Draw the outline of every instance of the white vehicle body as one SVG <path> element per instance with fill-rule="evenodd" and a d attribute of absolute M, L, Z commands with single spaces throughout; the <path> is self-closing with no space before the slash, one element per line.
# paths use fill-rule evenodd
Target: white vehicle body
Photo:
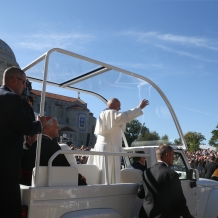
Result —
<path fill-rule="evenodd" d="M 122 153 L 71 151 L 63 145 L 63 149 L 57 152 L 51 157 L 48 167 L 40 167 L 39 163 L 41 136 L 38 137 L 36 165 L 33 175 L 31 186 L 27 186 L 21 185 L 22 204 L 28 205 L 28 218 L 60 218 L 58 217 L 67 218 L 73 217 L 82 218 L 107 217 L 108 218 L 129 218 L 138 217 L 139 210 L 143 201 L 137 198 L 137 190 L 141 179 L 141 171 L 129 168 L 129 156 L 135 156 L 139 157 L 143 154 L 128 153 L 137 150 L 143 150 L 147 160 L 148 167 L 153 166 L 156 162 L 155 151 L 157 147 L 158 143 L 153 142 L 143 143 L 147 146 L 133 147 L 128 147 L 126 138 L 123 134 L 123 139 L 126 147 Z M 43 83 L 40 110 L 40 114 L 44 115 L 44 109 L 46 85 L 50 85 L 90 94 L 96 97 L 106 103 L 106 99 L 99 93 L 73 86 L 77 83 L 81 85 L 83 81 L 87 81 L 110 71 L 117 72 L 121 75 L 128 75 L 128 78 L 136 78 L 142 84 L 150 84 L 157 92 L 165 103 L 171 115 L 181 141 L 182 145 L 173 147 L 179 164 L 175 163 L 175 170 L 182 175 L 180 177 L 184 194 L 186 198 L 188 206 L 192 215 L 199 218 L 217 218 L 218 214 L 218 205 L 217 201 L 218 193 L 218 182 L 204 179 L 200 179 L 196 170 L 192 170 L 185 156 L 184 152 L 187 148 L 182 131 L 171 104 L 158 86 L 150 80 L 140 75 L 106 64 L 74 53 L 61 49 L 52 49 L 34 61 L 23 69 L 27 73 L 27 78 L 31 81 Z M 60 82 L 54 82 L 52 76 L 48 77 L 50 55 L 57 52 L 93 65 L 90 71 L 84 73 L 79 75 L 74 75 Z M 90 155 L 102 155 L 105 157 L 106 177 L 106 184 L 99 184 L 100 171 L 96 165 L 76 165 L 74 158 L 75 154 Z M 112 155 L 123 156 L 125 161 L 124 169 L 121 169 L 121 177 L 122 183 L 118 184 L 108 184 L 107 157 Z M 61 153 L 65 154 L 72 167 L 51 167 L 52 159 Z M 33 73 L 32 68 L 44 60 L 44 67 L 42 76 Z M 78 172 L 87 178 L 88 186 L 78 186 L 77 181 Z"/>

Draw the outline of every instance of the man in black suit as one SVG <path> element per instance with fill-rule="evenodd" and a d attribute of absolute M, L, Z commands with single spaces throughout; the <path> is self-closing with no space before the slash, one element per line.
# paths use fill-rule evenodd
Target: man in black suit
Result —
<path fill-rule="evenodd" d="M 37 138 L 37 134 L 36 134 L 32 136 L 25 136 L 25 142 L 23 144 L 23 149 L 21 161 L 21 175 L 20 184 L 27 185 L 27 186 L 31 186 L 32 170 L 28 164 L 28 158 L 31 159 L 33 159 L 33 163 L 35 160 L 35 158 L 32 158 L 30 154 L 32 145 L 36 142 Z"/>
<path fill-rule="evenodd" d="M 43 117 L 38 117 L 39 121 L 32 121 L 25 111 L 23 107 L 23 103 L 20 97 L 22 92 L 25 87 L 26 81 L 26 76 L 24 72 L 20 69 L 16 67 L 10 67 L 4 71 L 2 85 L 0 88 L 0 145 L 1 149 L 0 156 L 0 173 L 1 177 L 0 182 L 0 194 L 1 200 L 0 213 L 0 217 L 17 218 L 21 218 L 21 202 L 19 181 L 20 175 L 21 156 L 22 152 L 23 144 L 23 136 L 28 135 L 41 133 L 43 123 L 45 118 Z"/>
<path fill-rule="evenodd" d="M 30 112 L 29 112 L 32 117 L 33 120 L 35 120 L 35 115 L 32 107 L 34 102 L 34 100 L 32 96 L 27 96 L 27 103 L 30 107 L 29 108 Z"/>
<path fill-rule="evenodd" d="M 138 169 L 142 171 L 142 173 L 147 169 L 146 158 L 144 157 L 133 157 L 133 163 L 131 165 L 134 169 Z M 139 212 L 139 218 L 143 218 L 146 217 L 145 213 L 144 208 L 142 205 Z M 135 153 L 141 153 L 145 154 L 144 153 L 143 151 L 135 151 Z"/>
<path fill-rule="evenodd" d="M 181 216 L 184 218 L 192 218 L 190 213 L 186 204 L 186 200 L 183 193 L 180 180 L 179 179 L 179 175 L 173 170 L 168 167 L 173 166 L 174 154 L 173 148 L 167 145 L 160 145 L 156 151 L 157 163 L 152 167 L 146 170 L 143 175 L 143 186 L 140 187 L 140 191 L 138 196 L 141 198 L 144 197 L 145 199 L 143 205 L 146 213 L 145 217 L 152 218 L 178 218 Z"/>
<path fill-rule="evenodd" d="M 216 160 L 215 156 L 212 156 L 209 163 L 207 165 L 206 163 L 205 170 L 205 178 L 210 179 L 211 179 L 212 176 L 217 167 Z"/>
<path fill-rule="evenodd" d="M 133 157 L 133 162 L 131 166 L 135 169 L 138 169 L 142 171 L 143 172 L 147 169 L 146 158 L 144 157 Z M 145 154 L 144 153 L 143 151 L 135 151 L 135 153 L 141 153 Z"/>

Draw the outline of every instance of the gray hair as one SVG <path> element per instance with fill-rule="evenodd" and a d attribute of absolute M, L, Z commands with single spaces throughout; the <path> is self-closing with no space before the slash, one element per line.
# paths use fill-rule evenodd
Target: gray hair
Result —
<path fill-rule="evenodd" d="M 116 98 L 112 98 L 108 100 L 107 103 L 108 108 L 113 102 L 118 101 L 120 101 Z"/>
<path fill-rule="evenodd" d="M 57 118 L 55 117 L 53 117 L 47 121 L 44 127 L 48 126 L 52 126 L 55 119 L 56 122 L 57 120 Z"/>
<path fill-rule="evenodd" d="M 23 75 L 24 73 L 25 75 L 24 71 L 17 67 L 13 66 L 8 68 L 4 71 L 3 76 L 2 84 L 5 85 L 6 85 L 7 81 L 8 83 L 9 81 L 12 77 L 17 77 L 15 76 L 22 77 Z"/>
<path fill-rule="evenodd" d="M 171 146 L 165 144 L 161 144 L 163 145 L 160 145 L 156 151 L 156 155 L 157 159 L 161 159 L 159 160 L 164 159 L 162 158 L 166 155 L 165 154 L 170 152 L 174 150 L 173 149 Z"/>

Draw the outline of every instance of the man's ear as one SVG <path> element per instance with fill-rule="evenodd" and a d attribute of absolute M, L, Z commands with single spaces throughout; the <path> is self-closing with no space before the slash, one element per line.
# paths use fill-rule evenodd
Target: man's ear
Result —
<path fill-rule="evenodd" d="M 14 84 L 16 83 L 16 77 L 12 77 L 11 79 L 11 83 Z"/>
<path fill-rule="evenodd" d="M 169 153 L 165 153 L 165 157 L 168 158 L 169 157 Z"/>

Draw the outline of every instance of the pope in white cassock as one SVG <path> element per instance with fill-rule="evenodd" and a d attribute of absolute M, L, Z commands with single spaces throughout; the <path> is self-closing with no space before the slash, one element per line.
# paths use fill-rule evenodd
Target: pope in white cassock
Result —
<path fill-rule="evenodd" d="M 111 152 L 122 152 L 122 131 L 125 132 L 126 128 L 126 123 L 143 114 L 142 109 L 149 104 L 148 100 L 141 101 L 138 107 L 125 112 L 118 112 L 120 109 L 120 101 L 115 98 L 111 98 L 107 103 L 108 108 L 101 112 L 101 113 L 96 124 L 95 132 L 94 133 L 98 135 L 96 145 L 95 143 L 94 151 Z M 109 182 L 110 184 L 115 183 L 121 183 L 120 174 L 120 168 L 121 164 L 120 157 L 108 156 L 108 164 Z M 101 183 L 105 183 L 105 172 L 104 157 L 102 156 L 94 155 L 93 159 L 92 161 L 90 157 L 90 164 L 93 160 L 93 164 L 97 165 L 101 171 Z"/>

